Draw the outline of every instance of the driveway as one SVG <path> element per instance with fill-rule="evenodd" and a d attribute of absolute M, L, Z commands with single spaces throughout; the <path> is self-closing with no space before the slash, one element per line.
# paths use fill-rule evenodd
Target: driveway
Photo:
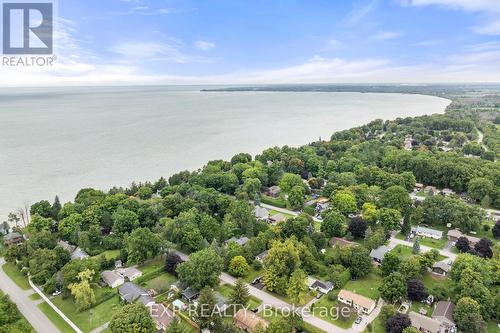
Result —
<path fill-rule="evenodd" d="M 41 301 L 35 301 L 30 299 L 29 296 L 35 292 L 31 289 L 27 290 L 23 290 L 16 285 L 5 273 L 1 268 L 5 263 L 4 259 L 0 257 L 0 287 L 4 293 L 9 295 L 11 299 L 18 307 L 20 311 L 38 333 L 57 333 L 61 331 L 53 324 L 37 306 Z"/>

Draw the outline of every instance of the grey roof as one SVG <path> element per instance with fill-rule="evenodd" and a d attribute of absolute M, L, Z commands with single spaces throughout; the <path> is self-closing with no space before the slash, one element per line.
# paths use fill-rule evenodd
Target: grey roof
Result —
<path fill-rule="evenodd" d="M 191 300 L 195 298 L 199 295 L 199 292 L 195 290 L 190 287 L 189 287 L 182 291 L 181 295 L 188 300 Z"/>
<path fill-rule="evenodd" d="M 451 265 L 447 264 L 449 263 L 445 261 L 439 261 L 434 264 L 432 268 L 437 268 L 441 269 L 445 272 L 449 272 L 451 269 Z"/>
<path fill-rule="evenodd" d="M 315 288 L 319 288 L 327 290 L 332 289 L 334 286 L 332 282 L 328 281 L 325 281 L 317 280 L 313 283 L 312 287 Z"/>
<path fill-rule="evenodd" d="M 260 206 L 256 206 L 255 209 L 255 214 L 256 218 L 261 219 L 267 219 L 269 216 L 269 211 L 265 208 Z"/>
<path fill-rule="evenodd" d="M 101 274 L 102 278 L 106 284 L 107 284 L 110 286 L 114 284 L 117 280 L 122 280 L 123 282 L 123 277 L 121 276 L 117 273 L 113 271 L 103 271 Z"/>
<path fill-rule="evenodd" d="M 410 311 L 409 314 L 412 326 L 416 327 L 416 328 L 421 330 L 425 330 L 431 333 L 438 333 L 441 325 L 440 322 L 435 319 L 428 317 L 412 311 Z"/>
<path fill-rule="evenodd" d="M 242 246 L 246 244 L 249 240 L 250 239 L 244 236 L 237 239 L 238 238 L 233 237 L 226 241 L 226 244 L 229 244 L 230 242 L 234 242 Z"/>
<path fill-rule="evenodd" d="M 257 255 L 255 258 L 260 260 L 264 260 L 264 259 L 267 255 L 268 254 L 268 250 L 265 251 Z"/>
<path fill-rule="evenodd" d="M 78 247 L 77 247 L 74 252 L 71 253 L 71 259 L 84 259 L 89 257 L 89 255 L 84 251 Z"/>
<path fill-rule="evenodd" d="M 436 305 L 436 306 L 432 314 L 432 317 L 437 319 L 444 318 L 445 318 L 451 322 L 454 322 L 453 319 L 454 304 L 448 301 L 439 301 Z"/>
<path fill-rule="evenodd" d="M 133 303 L 136 300 L 141 296 L 149 295 L 146 290 L 139 286 L 133 283 L 127 282 L 125 283 L 119 287 L 119 293 L 122 299 L 129 303 Z"/>
<path fill-rule="evenodd" d="M 4 236 L 4 241 L 8 241 L 20 238 L 22 238 L 22 235 L 20 233 L 16 232 L 11 232 Z"/>
<path fill-rule="evenodd" d="M 389 252 L 389 247 L 383 245 L 375 249 L 372 249 L 370 253 L 370 257 L 374 259 L 381 260 L 384 258 L 385 253 Z"/>
<path fill-rule="evenodd" d="M 416 226 L 418 227 L 411 227 L 411 232 L 419 234 L 420 233 L 435 235 L 437 237 L 442 238 L 443 232 L 439 230 L 428 228 L 420 226 Z"/>
<path fill-rule="evenodd" d="M 155 302 L 153 298 L 148 294 L 146 295 L 140 295 L 138 299 L 138 301 L 145 305 L 146 306 L 151 303 L 153 303 Z"/>
<path fill-rule="evenodd" d="M 71 253 L 76 250 L 76 246 L 70 244 L 66 241 L 65 241 L 59 240 L 61 241 L 58 241 L 57 245 L 61 247 Z"/>

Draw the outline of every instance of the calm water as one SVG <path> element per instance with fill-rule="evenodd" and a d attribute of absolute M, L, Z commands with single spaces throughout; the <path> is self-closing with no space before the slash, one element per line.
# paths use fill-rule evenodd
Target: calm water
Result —
<path fill-rule="evenodd" d="M 434 97 L 416 95 L 384 94 L 291 92 L 291 93 L 246 92 L 230 93 L 199 92 L 199 87 L 117 87 L 105 88 L 4 89 L 0 91 L 0 221 L 26 201 L 31 203 L 45 198 L 52 200 L 57 193 L 64 201 L 71 200 L 81 187 L 109 188 L 114 185 L 126 186 L 132 181 L 154 180 L 184 169 L 197 169 L 210 159 L 229 158 L 237 152 L 257 153 L 270 146 L 285 145 L 297 146 L 316 140 L 320 137 L 327 138 L 335 131 L 362 124 L 377 118 L 390 119 L 400 116 L 412 116 L 442 112 L 450 101 Z"/>

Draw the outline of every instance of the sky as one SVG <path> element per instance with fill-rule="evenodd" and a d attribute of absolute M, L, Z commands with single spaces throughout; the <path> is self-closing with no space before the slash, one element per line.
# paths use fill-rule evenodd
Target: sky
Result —
<path fill-rule="evenodd" d="M 84 0 L 58 0 L 54 40 L 57 59 L 52 67 L 12 67 L 0 66 L 0 86 L 95 85 L 122 84 L 232 84 L 285 83 L 397 83 L 500 82 L 500 0 L 271 0 Z"/>

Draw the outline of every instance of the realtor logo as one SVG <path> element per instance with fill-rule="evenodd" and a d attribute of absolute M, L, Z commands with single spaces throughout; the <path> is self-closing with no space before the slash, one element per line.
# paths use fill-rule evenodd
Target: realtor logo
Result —
<path fill-rule="evenodd" d="M 52 54 L 53 50 L 53 23 L 54 19 L 53 12 L 53 4 L 46 2 L 2 2 L 2 25 L 3 55 L 17 55 L 34 54 L 43 55 Z"/>

